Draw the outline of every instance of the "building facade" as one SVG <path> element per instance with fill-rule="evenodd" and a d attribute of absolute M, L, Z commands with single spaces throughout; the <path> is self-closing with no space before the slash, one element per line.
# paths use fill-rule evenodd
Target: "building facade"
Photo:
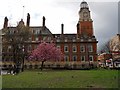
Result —
<path fill-rule="evenodd" d="M 77 30 L 76 28 L 77 32 L 76 34 L 65 34 L 64 31 L 64 24 L 61 24 L 61 34 L 52 34 L 50 30 L 46 27 L 45 22 L 45 17 L 43 17 L 43 25 L 41 26 L 30 26 L 30 14 L 27 15 L 26 27 L 29 27 L 29 29 L 32 34 L 28 41 L 29 41 L 29 44 L 27 44 L 28 47 L 26 49 L 29 53 L 36 48 L 37 48 L 37 45 L 41 43 L 43 41 L 49 42 L 53 42 L 56 43 L 56 47 L 60 48 L 62 52 L 64 55 L 64 59 L 63 59 L 59 62 L 63 64 L 61 65 L 68 63 L 69 65 L 74 64 L 81 65 L 86 64 L 84 65 L 89 66 L 91 64 L 96 65 L 97 61 L 97 46 L 98 40 L 97 42 L 96 38 L 94 34 L 93 25 L 93 20 L 92 20 L 88 4 L 86 3 L 88 2 L 82 1 L 80 5 L 80 9 L 78 15 L 79 13 L 79 19 L 77 25 L 76 24 Z M 6 50 L 3 50 L 4 54 L 3 56 L 4 56 L 3 62 L 9 62 L 8 57 L 9 56 L 7 51 L 10 51 L 11 47 L 9 43 L 9 45 L 5 43 L 3 46 L 3 49 L 6 48 Z M 17 27 L 9 27 L 8 25 L 8 21 L 7 17 L 5 17 L 4 22 L 3 28 L 5 31 L 5 28 L 9 30 L 10 32 L 10 33 L 14 34 L 16 29 L 15 28 Z M 37 62 L 32 62 L 32 63 L 26 60 L 25 64 L 31 63 L 30 64 L 30 65 L 34 63 L 35 65 L 39 63 Z M 21 23 L 25 24 L 24 23 L 22 19 L 18 25 Z M 3 36 L 3 41 L 4 39 L 4 34 Z M 10 61 L 12 62 L 12 58 Z"/>
<path fill-rule="evenodd" d="M 110 50 L 112 54 L 112 58 L 115 59 L 120 59 L 120 34 L 118 34 L 116 35 L 110 39 L 110 44 L 109 42 L 110 48 Z"/>

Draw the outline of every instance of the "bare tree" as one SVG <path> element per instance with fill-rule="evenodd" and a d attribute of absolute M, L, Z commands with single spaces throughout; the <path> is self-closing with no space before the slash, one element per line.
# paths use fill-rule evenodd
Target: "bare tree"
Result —
<path fill-rule="evenodd" d="M 111 53 L 110 50 L 110 41 L 105 42 L 100 48 L 102 49 L 100 49 L 100 53 Z"/>
<path fill-rule="evenodd" d="M 8 46 L 10 45 L 11 47 L 11 52 L 10 50 L 11 55 L 9 55 L 9 58 L 12 58 L 14 63 L 15 63 L 16 66 L 19 62 L 20 63 L 22 64 L 22 72 L 24 68 L 24 61 L 25 57 L 27 54 L 27 49 L 26 51 L 27 47 L 28 46 L 26 41 L 28 41 L 28 40 L 31 35 L 31 33 L 29 27 L 27 27 L 25 26 L 23 21 L 21 20 L 17 26 L 18 27 L 13 28 L 15 29 L 8 28 L 10 27 L 3 29 L 3 30 L 5 41 L 4 43 Z"/>

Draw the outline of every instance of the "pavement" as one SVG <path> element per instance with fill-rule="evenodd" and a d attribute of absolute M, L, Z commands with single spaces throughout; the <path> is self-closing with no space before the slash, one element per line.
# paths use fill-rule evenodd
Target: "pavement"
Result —
<path fill-rule="evenodd" d="M 3 75 L 10 74 L 9 72 L 8 74 L 8 70 L 1 70 L 0 75 Z"/>

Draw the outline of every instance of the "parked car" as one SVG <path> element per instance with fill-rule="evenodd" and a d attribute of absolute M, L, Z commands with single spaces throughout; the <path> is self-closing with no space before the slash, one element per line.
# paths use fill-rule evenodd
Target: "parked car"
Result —
<path fill-rule="evenodd" d="M 118 59 L 113 60 L 114 66 L 114 68 L 119 69 L 120 69 L 120 58 Z"/>

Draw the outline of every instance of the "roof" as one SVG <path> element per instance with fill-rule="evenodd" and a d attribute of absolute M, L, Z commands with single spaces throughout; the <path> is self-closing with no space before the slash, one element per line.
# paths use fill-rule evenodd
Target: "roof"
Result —
<path fill-rule="evenodd" d="M 40 26 L 31 26 L 30 29 L 31 30 L 33 31 L 31 32 L 35 31 L 33 32 L 38 33 L 44 35 L 52 35 L 51 31 L 46 27 Z M 8 27 L 9 30 L 12 31 L 16 30 L 16 27 Z"/>
<path fill-rule="evenodd" d="M 41 33 L 39 34 L 48 35 L 48 34 L 51 35 L 52 34 L 50 30 L 46 27 L 40 26 L 32 26 L 29 28 L 33 30 L 37 30 Z"/>
<path fill-rule="evenodd" d="M 76 42 L 76 40 L 79 42 L 97 42 L 95 36 L 90 37 L 86 36 L 88 37 L 83 36 L 79 36 L 79 38 L 77 34 L 62 34 L 64 35 L 60 34 L 53 34 L 54 38 L 57 40 L 63 40 L 61 39 L 66 40 L 68 40 L 70 42 Z"/>

